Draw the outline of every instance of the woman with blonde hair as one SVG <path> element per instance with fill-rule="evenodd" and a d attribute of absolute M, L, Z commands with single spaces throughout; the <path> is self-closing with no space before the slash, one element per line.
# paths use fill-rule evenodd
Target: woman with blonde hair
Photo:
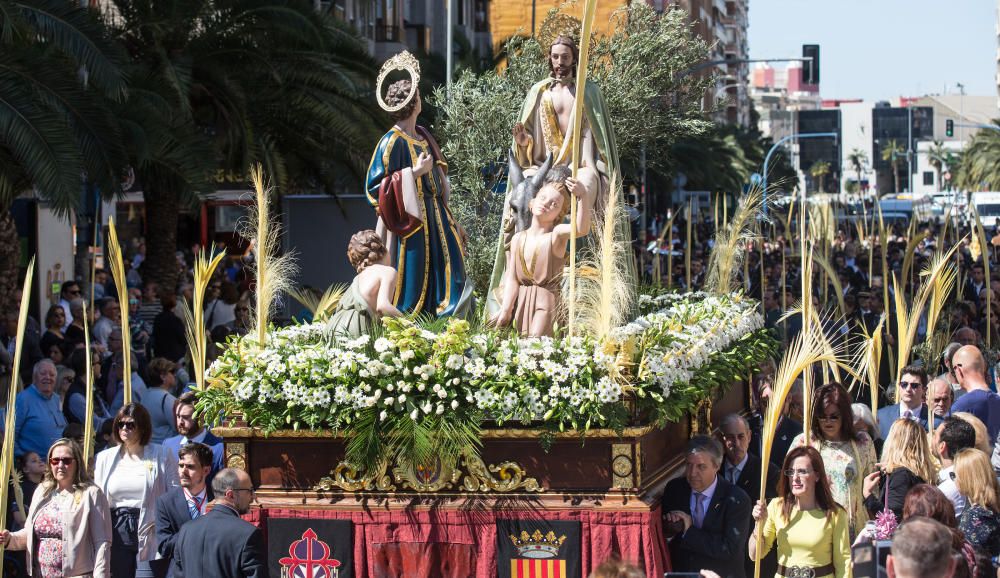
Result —
<path fill-rule="evenodd" d="M 110 578 L 111 523 L 108 504 L 104 494 L 91 480 L 83 463 L 82 449 L 73 439 L 61 438 L 50 447 L 47 457 L 48 466 L 43 480 L 34 493 L 24 528 L 16 532 L 0 531 L 0 543 L 12 550 L 27 550 L 27 559 L 33 564 L 30 575 L 36 578 L 57 578 L 83 576 L 98 578 Z"/>
<path fill-rule="evenodd" d="M 990 439 L 986 425 L 981 420 L 971 413 L 965 412 L 958 412 L 951 415 L 970 424 L 975 431 L 975 448 L 990 456 L 991 454 Z"/>
<path fill-rule="evenodd" d="M 962 514 L 959 523 L 959 529 L 965 534 L 966 538 L 982 556 L 992 559 L 1000 554 L 1000 486 L 987 454 L 977 449 L 970 448 L 959 451 L 954 458 L 954 473 L 959 492 L 967 498 L 967 505 Z"/>
<path fill-rule="evenodd" d="M 936 481 L 936 472 L 926 433 L 916 420 L 901 418 L 893 422 L 884 446 L 879 469 L 865 478 L 863 489 L 866 507 L 873 516 L 884 509 L 892 510 L 897 520 L 901 520 L 906 494 L 915 485 Z"/>

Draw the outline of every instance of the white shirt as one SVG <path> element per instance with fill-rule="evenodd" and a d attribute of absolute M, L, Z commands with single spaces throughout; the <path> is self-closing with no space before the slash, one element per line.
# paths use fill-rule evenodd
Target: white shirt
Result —
<path fill-rule="evenodd" d="M 966 499 L 959 491 L 956 483 L 951 476 L 954 470 L 954 466 L 950 466 L 939 471 L 939 482 L 938 487 L 947 498 L 953 503 L 956 513 L 956 517 L 960 517 L 967 503 Z"/>
<path fill-rule="evenodd" d="M 109 478 L 107 488 L 107 497 L 111 508 L 138 508 L 142 506 L 146 485 L 147 463 L 142 460 L 135 460 L 122 458 L 116 464 L 113 474 Z"/>
<path fill-rule="evenodd" d="M 734 485 L 739 478 L 749 459 L 749 453 L 747 453 L 739 464 L 733 465 L 726 461 L 725 464 L 725 476 L 727 480 L 731 480 Z M 714 484 L 713 486 L 713 493 L 714 491 Z"/>

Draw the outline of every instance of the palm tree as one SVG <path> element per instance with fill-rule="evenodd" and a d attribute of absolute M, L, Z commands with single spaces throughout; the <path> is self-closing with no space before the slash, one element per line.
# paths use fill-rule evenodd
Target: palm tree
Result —
<path fill-rule="evenodd" d="M 943 141 L 935 140 L 932 144 L 928 151 L 928 159 L 931 165 L 935 168 L 937 179 L 938 190 L 944 190 L 944 185 L 942 177 L 944 167 L 949 165 L 947 164 L 948 156 L 950 151 L 945 147 Z"/>
<path fill-rule="evenodd" d="M 887 141 L 881 152 L 882 161 L 890 162 L 892 168 L 894 180 L 894 192 L 897 193 L 900 191 L 899 166 L 899 157 L 903 154 L 904 148 L 894 139 Z"/>
<path fill-rule="evenodd" d="M 830 163 L 826 161 L 820 160 L 813 163 L 809 170 L 811 176 L 818 181 L 817 192 L 821 193 L 825 191 L 824 184 L 825 177 L 830 173 Z"/>
<path fill-rule="evenodd" d="M 119 113 L 147 208 L 147 257 L 144 276 L 173 288 L 177 274 L 174 256 L 179 208 L 215 188 L 208 176 L 221 168 L 243 176 L 251 164 L 260 161 L 280 191 L 311 190 L 335 191 L 338 180 L 348 175 L 359 181 L 380 132 L 387 124 L 371 98 L 376 68 L 359 37 L 348 26 L 314 10 L 306 0 L 111 0 L 115 31 L 130 55 L 131 97 Z"/>
<path fill-rule="evenodd" d="M 121 67 L 124 55 L 111 38 L 95 12 L 76 3 L 53 0 L 0 0 L 0 307 L 9 308 L 17 282 L 19 247 L 10 208 L 19 195 L 32 189 L 61 216 L 68 217 L 78 206 L 84 185 L 96 187 L 107 197 L 117 192 L 128 163 L 120 132 L 110 111 L 109 101 L 122 100 L 126 94 L 126 78 Z"/>
<path fill-rule="evenodd" d="M 957 177 L 955 181 L 960 189 L 969 191 L 988 190 L 1000 190 L 1000 132 L 993 130 L 982 130 L 977 132 L 962 153 Z"/>
<path fill-rule="evenodd" d="M 847 158 L 848 161 L 855 172 L 858 190 L 860 190 L 862 175 L 862 171 L 864 167 L 869 161 L 867 153 L 865 150 L 858 148 L 853 148 Z"/>

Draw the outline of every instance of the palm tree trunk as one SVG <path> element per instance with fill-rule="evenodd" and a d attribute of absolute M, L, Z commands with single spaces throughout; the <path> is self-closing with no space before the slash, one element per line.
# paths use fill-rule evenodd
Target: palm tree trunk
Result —
<path fill-rule="evenodd" d="M 894 188 L 894 193 L 899 193 L 899 173 L 898 166 L 894 161 L 893 164 Z"/>
<path fill-rule="evenodd" d="M 19 269 L 18 264 L 20 253 L 20 245 L 14 219 L 10 212 L 10 207 L 6 207 L 0 213 L 0 306 L 2 311 L 8 311 L 18 305 L 14 300 L 14 294 L 18 286 Z"/>
<path fill-rule="evenodd" d="M 144 197 L 146 209 L 147 228 L 145 241 L 147 253 L 143 266 L 142 275 L 144 281 L 156 281 L 162 289 L 175 290 L 177 281 L 178 267 L 175 255 L 179 207 L 180 203 L 177 193 L 168 186 L 162 186 L 155 183 L 144 184 Z"/>
<path fill-rule="evenodd" d="M 936 169 L 937 175 L 937 183 L 938 191 L 944 191 L 944 184 L 942 179 L 943 171 L 943 165 L 939 165 Z"/>

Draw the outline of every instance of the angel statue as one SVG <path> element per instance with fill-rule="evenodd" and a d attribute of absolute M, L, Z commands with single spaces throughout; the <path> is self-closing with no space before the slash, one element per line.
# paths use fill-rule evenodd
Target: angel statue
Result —
<path fill-rule="evenodd" d="M 427 129 L 416 124 L 422 105 L 418 87 L 420 76 L 419 64 L 413 55 L 405 51 L 394 56 L 384 64 L 378 77 L 376 95 L 380 107 L 396 122 L 380 140 L 375 150 L 367 172 L 366 186 L 368 199 L 376 211 L 378 218 L 376 229 L 391 253 L 389 261 L 398 272 L 392 301 L 402 313 L 423 313 L 433 317 L 456 316 L 465 317 L 472 308 L 472 287 L 464 264 L 465 231 L 452 215 L 447 204 L 450 188 L 447 172 L 448 167 L 435 140 Z M 384 86 L 387 76 L 394 71 L 405 71 L 409 77 Z"/>
<path fill-rule="evenodd" d="M 512 129 L 511 159 L 522 169 L 524 178 L 531 178 L 551 156 L 553 166 L 570 166 L 576 146 L 572 137 L 577 95 L 576 72 L 579 60 L 579 52 L 573 34 L 578 32 L 579 22 L 569 17 L 557 18 L 539 33 L 539 42 L 546 46 L 550 75 L 530 88 L 522 105 L 518 121 Z M 614 133 L 602 92 L 594 82 L 587 80 L 583 93 L 585 117 L 582 121 L 579 166 L 576 179 L 583 188 L 586 211 L 595 211 L 594 219 L 602 218 L 601 210 L 609 193 L 611 176 L 618 170 L 618 156 Z M 488 310 L 494 315 L 498 312 L 502 298 L 500 288 L 508 259 L 504 256 L 514 236 L 531 217 L 526 214 L 520 215 L 509 201 L 518 184 L 512 177 L 508 182 L 502 237 L 497 250 L 488 297 Z"/>

